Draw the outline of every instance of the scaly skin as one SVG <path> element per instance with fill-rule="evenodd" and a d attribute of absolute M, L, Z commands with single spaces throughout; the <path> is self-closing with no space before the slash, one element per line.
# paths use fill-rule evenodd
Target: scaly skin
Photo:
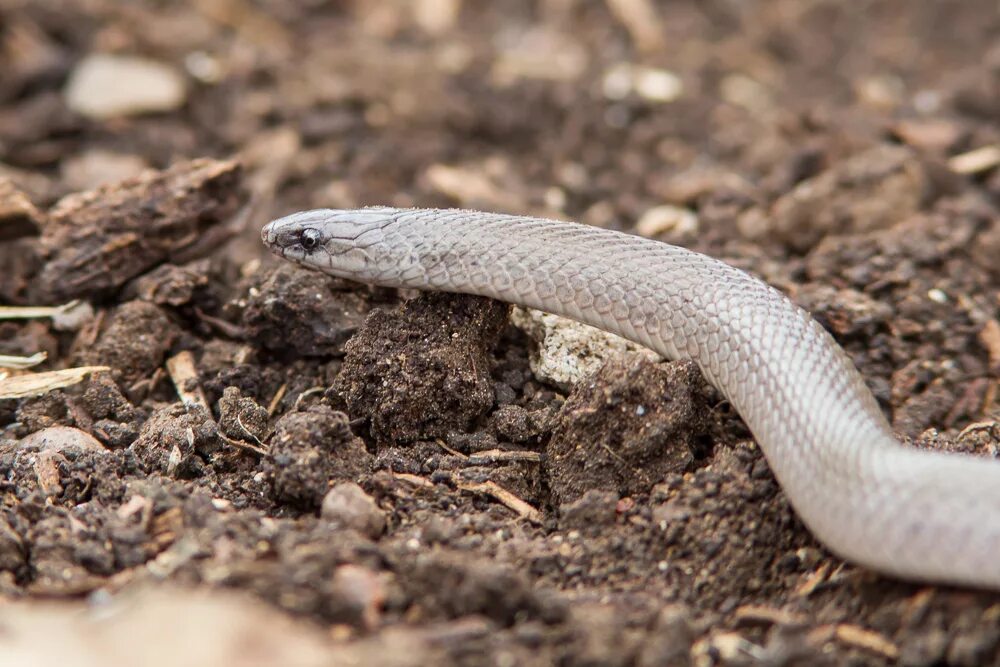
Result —
<path fill-rule="evenodd" d="M 305 211 L 272 222 L 261 231 L 264 242 L 282 257 L 330 274 L 379 285 L 476 294 L 555 313 L 616 333 L 653 349 L 670 359 L 694 359 L 708 380 L 730 400 L 750 428 L 793 507 L 819 540 L 845 559 L 900 578 L 1000 589 L 1000 463 L 982 458 L 915 450 L 900 444 L 853 364 L 824 328 L 775 289 L 720 261 L 668 244 L 573 223 L 461 210 L 371 208 Z"/>

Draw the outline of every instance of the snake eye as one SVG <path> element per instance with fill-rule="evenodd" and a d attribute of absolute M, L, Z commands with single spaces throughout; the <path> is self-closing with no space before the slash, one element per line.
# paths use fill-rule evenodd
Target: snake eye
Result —
<path fill-rule="evenodd" d="M 311 251 L 320 245 L 320 233 L 314 229 L 307 229 L 302 232 L 299 243 L 305 251 Z"/>

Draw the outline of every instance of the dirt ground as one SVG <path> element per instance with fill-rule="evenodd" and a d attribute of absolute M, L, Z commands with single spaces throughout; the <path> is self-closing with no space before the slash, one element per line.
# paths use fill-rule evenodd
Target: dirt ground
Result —
<path fill-rule="evenodd" d="M 478 298 L 393 293 L 311 273 L 265 255 L 257 233 L 274 216 L 316 206 L 457 206 L 565 218 L 660 238 L 725 259 L 779 287 L 818 318 L 853 357 L 900 436 L 914 445 L 1000 457 L 1000 11 L 994 0 L 920 2 L 567 0 L 323 2 L 312 0 L 0 0 L 0 305 L 80 306 L 37 319 L 0 319 L 0 355 L 48 355 L 34 371 L 107 366 L 44 394 L 0 401 L 0 664 L 195 664 L 412 665 L 1000 665 L 1000 594 L 898 582 L 843 562 L 818 545 L 795 516 L 740 418 L 690 365 L 615 353 L 575 387 L 532 372 L 533 338 L 509 322 L 507 306 Z"/>

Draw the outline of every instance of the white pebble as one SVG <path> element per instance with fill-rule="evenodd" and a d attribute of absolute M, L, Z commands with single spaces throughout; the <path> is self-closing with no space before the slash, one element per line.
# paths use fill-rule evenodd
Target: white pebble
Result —
<path fill-rule="evenodd" d="M 663 205 L 651 208 L 642 215 L 636 224 L 636 231 L 641 235 L 648 238 L 654 238 L 665 232 L 670 232 L 676 235 L 692 234 L 697 232 L 699 224 L 697 216 L 691 211 L 685 208 L 671 205 Z"/>
<path fill-rule="evenodd" d="M 99 120 L 151 112 L 172 111 L 183 105 L 186 97 L 185 81 L 174 69 L 161 63 L 144 58 L 103 54 L 96 54 L 84 58 L 71 73 L 65 91 L 66 103 L 70 109 L 86 117 Z"/>
<path fill-rule="evenodd" d="M 936 288 L 931 288 L 927 293 L 928 298 L 936 303 L 940 304 L 944 304 L 948 302 L 948 297 L 946 293 L 940 289 Z"/>

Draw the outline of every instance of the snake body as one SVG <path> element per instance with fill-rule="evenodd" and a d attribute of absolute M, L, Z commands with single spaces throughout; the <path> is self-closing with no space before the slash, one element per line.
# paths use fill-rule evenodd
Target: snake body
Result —
<path fill-rule="evenodd" d="M 693 359 L 707 378 L 732 403 L 751 430 L 793 508 L 818 539 L 840 557 L 883 573 L 911 580 L 1000 588 L 1000 463 L 977 457 L 919 450 L 899 443 L 858 371 L 832 337 L 807 314 L 774 288 L 718 260 L 661 242 L 569 222 L 460 210 L 378 208 L 351 210 L 322 209 L 294 214 L 267 224 L 261 234 L 266 245 L 283 257 L 329 274 L 378 285 L 476 294 L 559 314 L 631 339 L 671 359 Z"/>

